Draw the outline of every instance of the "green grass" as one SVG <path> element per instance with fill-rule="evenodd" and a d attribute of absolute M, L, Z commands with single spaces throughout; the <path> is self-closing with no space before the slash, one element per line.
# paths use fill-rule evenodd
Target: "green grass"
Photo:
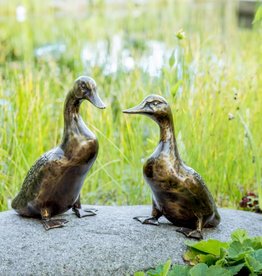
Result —
<path fill-rule="evenodd" d="M 136 105 L 149 93 L 158 93 L 166 97 L 172 107 L 178 144 L 183 160 L 202 175 L 215 198 L 219 206 L 236 208 L 243 194 L 248 191 L 260 192 L 262 198 L 261 180 L 262 152 L 261 144 L 262 130 L 262 72 L 260 60 L 262 55 L 261 42 L 261 29 L 255 27 L 251 30 L 239 29 L 236 23 L 234 4 L 228 3 L 224 12 L 223 4 L 193 5 L 186 1 L 151 1 L 146 5 L 137 6 L 133 4 L 110 7 L 99 1 L 90 7 L 86 7 L 70 12 L 64 11 L 62 16 L 58 16 L 55 8 L 50 7 L 51 1 L 38 2 L 29 1 L 6 1 L 0 3 L 0 120 L 0 210 L 6 210 L 8 199 L 12 199 L 19 190 L 26 174 L 32 164 L 40 155 L 60 143 L 63 127 L 63 101 L 75 78 L 83 74 L 91 75 L 97 82 L 101 98 L 108 104 L 108 108 L 102 111 L 85 102 L 81 107 L 81 114 L 90 129 L 97 134 L 100 145 L 100 151 L 96 162 L 87 176 L 82 192 L 83 202 L 91 204 L 143 204 L 151 202 L 150 189 L 145 185 L 142 175 L 142 161 L 152 153 L 159 139 L 158 127 L 154 122 L 141 116 L 133 117 L 122 114 L 120 110 Z M 131 53 L 138 60 L 146 51 L 145 41 L 150 40 L 159 40 L 165 42 L 168 48 L 179 51 L 178 57 L 173 67 L 163 66 L 160 78 L 152 77 L 138 68 L 128 73 L 122 70 L 110 76 L 103 75 L 103 68 L 97 66 L 86 68 L 81 59 L 81 48 L 88 42 L 94 43 L 101 39 L 109 41 L 114 34 L 120 34 Z M 43 44 L 64 43 L 68 49 L 58 58 L 40 59 L 34 58 L 34 50 Z M 27 21 L 20 23 L 15 20 L 15 3 L 23 3 L 27 8 Z M 186 33 L 186 39 L 179 41 L 174 35 L 181 27 Z M 228 120 L 228 113 L 234 114 L 234 119 Z"/>

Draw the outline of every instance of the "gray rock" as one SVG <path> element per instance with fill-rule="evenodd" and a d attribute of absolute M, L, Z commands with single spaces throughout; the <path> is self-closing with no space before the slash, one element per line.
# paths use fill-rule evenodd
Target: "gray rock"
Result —
<path fill-rule="evenodd" d="M 96 206 L 99 211 L 97 216 L 79 219 L 70 211 L 60 217 L 66 218 L 70 222 L 62 228 L 45 231 L 39 220 L 22 218 L 13 211 L 0 212 L 0 275 L 123 275 L 131 274 L 136 271 L 151 268 L 171 258 L 173 263 L 183 263 L 182 255 L 186 248 L 184 244 L 185 238 L 182 234 L 176 232 L 176 227 L 168 223 L 165 219 L 161 219 L 161 226 L 143 225 L 132 219 L 133 216 L 150 214 L 151 206 Z M 204 233 L 205 239 L 212 238 L 223 240 L 228 240 L 232 231 L 238 228 L 245 228 L 251 236 L 262 236 L 262 216 L 255 213 L 225 209 L 220 209 L 222 220 L 221 224 L 215 229 L 206 229 Z"/>

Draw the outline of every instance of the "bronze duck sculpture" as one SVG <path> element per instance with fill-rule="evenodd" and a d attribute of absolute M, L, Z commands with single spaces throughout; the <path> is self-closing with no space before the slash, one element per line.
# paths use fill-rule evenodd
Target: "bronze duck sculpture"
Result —
<path fill-rule="evenodd" d="M 134 218 L 144 224 L 159 225 L 158 219 L 163 215 L 173 224 L 180 227 L 177 231 L 182 233 L 191 238 L 202 239 L 202 229 L 205 227 L 214 227 L 218 225 L 220 221 L 220 217 L 215 203 L 212 196 L 200 175 L 182 161 L 179 154 L 174 133 L 174 127 L 172 114 L 170 106 L 163 97 L 156 95 L 150 95 L 143 100 L 139 105 L 123 111 L 124 113 L 133 114 L 143 114 L 154 120 L 160 126 L 160 140 L 158 145 L 153 153 L 145 163 L 143 169 L 144 179 L 150 187 L 152 191 L 152 216 L 146 217 L 139 216 Z"/>
<path fill-rule="evenodd" d="M 64 219 L 50 219 L 55 215 L 63 213 L 71 208 L 79 218 L 96 214 L 96 210 L 92 209 L 88 210 L 81 209 L 80 196 L 80 192 L 86 175 L 96 159 L 99 147 L 97 138 L 86 126 L 79 113 L 80 104 L 86 99 L 101 110 L 106 107 L 98 95 L 96 89 L 96 82 L 91 78 L 86 76 L 82 76 L 75 80 L 73 87 L 67 95 L 64 107 L 64 131 L 61 144 L 42 155 L 30 169 L 23 183 L 20 191 L 12 202 L 12 206 L 21 216 L 37 218 L 41 218 L 44 226 L 46 230 L 63 226 L 68 221 Z"/>

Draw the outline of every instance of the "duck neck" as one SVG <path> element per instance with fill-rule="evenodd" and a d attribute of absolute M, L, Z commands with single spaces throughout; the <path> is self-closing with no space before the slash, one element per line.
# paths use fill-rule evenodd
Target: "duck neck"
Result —
<path fill-rule="evenodd" d="M 75 97 L 72 91 L 70 91 L 67 96 L 65 101 L 64 110 L 64 131 L 62 141 L 62 146 L 65 145 L 71 132 L 73 132 L 77 130 L 78 122 L 81 121 L 81 117 L 79 114 L 79 112 L 81 101 Z"/>
<path fill-rule="evenodd" d="M 174 126 L 173 121 L 172 114 L 169 114 L 169 115 L 161 119 L 160 123 L 159 121 L 158 123 L 160 127 L 160 144 L 162 148 L 162 151 L 164 151 L 168 153 L 169 154 L 173 155 L 174 159 L 179 161 L 180 159 L 181 161 L 180 156 L 177 147 L 177 145 L 175 137 Z"/>
<path fill-rule="evenodd" d="M 71 125 L 69 124 L 73 122 L 71 121 L 79 117 L 79 112 L 81 101 L 75 97 L 72 91 L 70 91 L 67 96 L 65 101 L 64 110 L 64 120 L 65 126 Z"/>

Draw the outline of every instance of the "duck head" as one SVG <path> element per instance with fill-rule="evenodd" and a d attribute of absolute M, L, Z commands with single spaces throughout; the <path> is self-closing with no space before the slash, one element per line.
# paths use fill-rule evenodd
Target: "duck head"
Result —
<path fill-rule="evenodd" d="M 136 106 L 126 110 L 123 110 L 123 113 L 132 114 L 143 114 L 151 118 L 158 123 L 168 118 L 172 117 L 170 107 L 166 100 L 162 97 L 161 96 L 152 94 L 152 95 L 147 96 L 140 104 Z"/>
<path fill-rule="evenodd" d="M 74 96 L 79 100 L 87 100 L 92 103 L 92 104 L 98 108 L 103 109 L 106 107 L 105 105 L 97 93 L 97 88 L 95 80 L 90 77 L 86 76 L 81 76 L 75 80 L 73 90 Z"/>

